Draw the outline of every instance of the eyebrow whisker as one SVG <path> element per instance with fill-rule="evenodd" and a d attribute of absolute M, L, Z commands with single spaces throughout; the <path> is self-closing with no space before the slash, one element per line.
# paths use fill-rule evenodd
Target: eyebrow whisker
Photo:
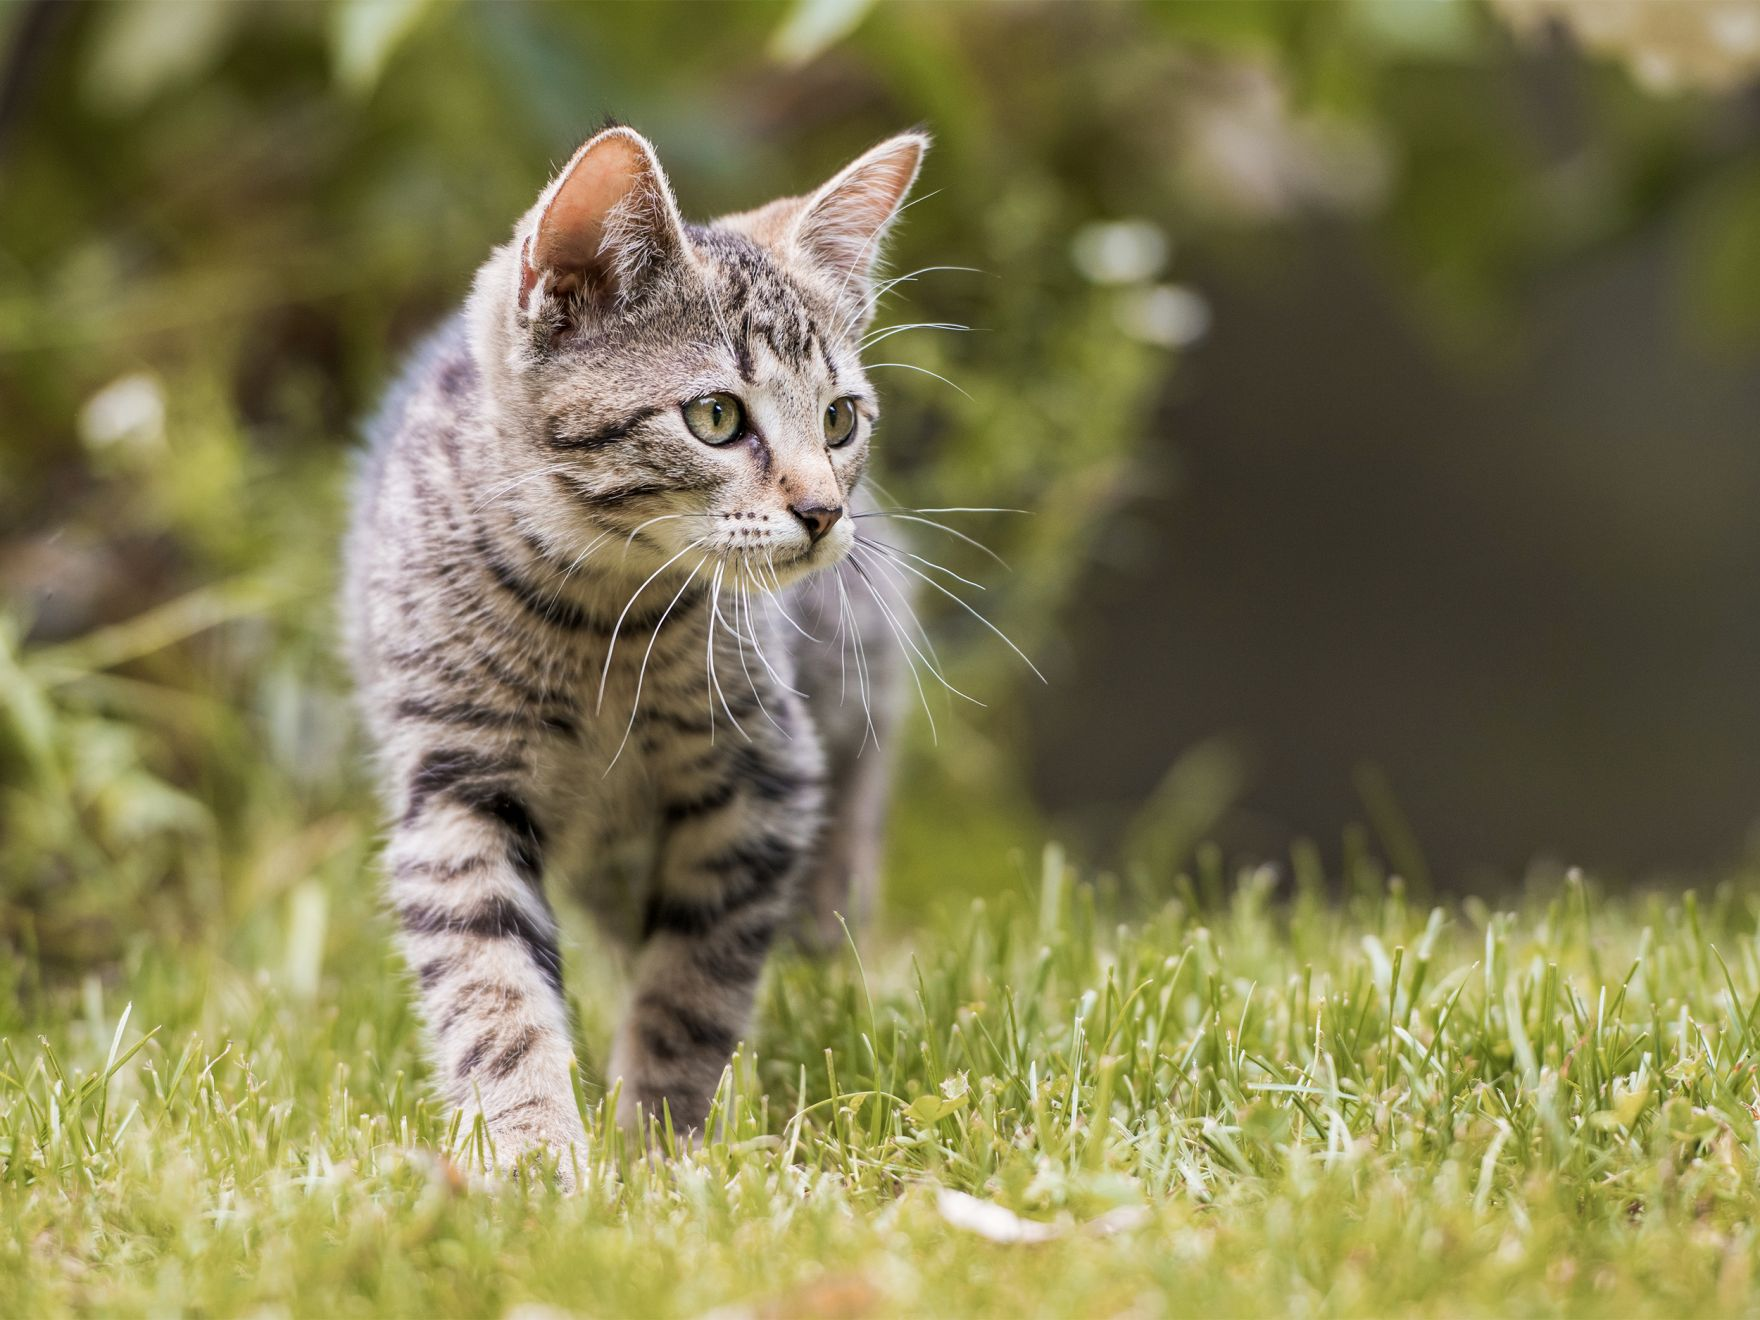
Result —
<path fill-rule="evenodd" d="M 969 400 L 973 397 L 964 389 L 952 381 L 936 372 L 914 364 L 901 362 L 865 363 L 865 369 L 870 370 L 884 368 L 894 368 L 910 370 L 933 378 L 947 385 Z"/>
<path fill-rule="evenodd" d="M 921 330 L 942 331 L 961 333 L 971 331 L 972 327 L 957 323 L 935 322 L 917 322 L 886 327 L 871 333 L 860 342 L 859 351 L 864 351 L 876 344 L 894 335 Z"/>

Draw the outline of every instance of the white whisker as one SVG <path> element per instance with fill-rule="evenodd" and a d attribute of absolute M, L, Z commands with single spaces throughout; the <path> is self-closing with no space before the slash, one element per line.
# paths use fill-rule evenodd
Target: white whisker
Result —
<path fill-rule="evenodd" d="M 911 653 L 915 646 L 902 633 L 896 620 L 884 604 L 872 581 L 859 561 L 852 560 L 852 565 L 882 612 L 882 616 L 900 647 L 900 652 L 906 662 L 930 727 L 932 743 L 938 746 L 938 731 L 919 672 L 916 660 Z"/>
<path fill-rule="evenodd" d="M 634 592 L 618 616 L 608 643 L 595 705 L 595 715 L 601 710 L 609 671 L 622 623 L 639 596 L 652 582 L 681 557 L 702 545 L 702 537 L 685 546 L 651 573 Z"/>
<path fill-rule="evenodd" d="M 900 570 L 883 555 L 875 555 L 870 564 L 894 590 L 894 604 L 899 607 L 908 615 L 918 637 L 929 656 L 938 665 L 942 664 L 938 651 L 911 603 L 910 583 L 905 580 Z"/>
<path fill-rule="evenodd" d="M 854 518 L 885 517 L 926 525 L 939 530 L 978 549 L 1006 570 L 1012 571 L 1007 562 L 991 548 L 976 538 L 957 529 L 931 519 L 896 510 L 873 510 L 854 514 Z"/>
<path fill-rule="evenodd" d="M 866 727 L 862 743 L 858 750 L 859 757 L 870 736 L 878 750 L 879 737 L 873 721 L 863 640 L 853 605 L 848 599 L 840 574 L 838 581 L 840 597 L 849 614 L 858 682 L 858 691 L 862 702 Z"/>
<path fill-rule="evenodd" d="M 747 629 L 751 636 L 753 648 L 759 655 L 762 663 L 764 657 L 756 639 L 750 605 L 750 594 L 742 572 L 740 580 L 736 583 L 737 591 L 735 599 L 735 624 L 738 622 L 741 604 L 743 601 L 747 622 Z M 740 654 L 742 667 L 748 680 L 748 685 L 760 711 L 773 726 L 787 738 L 787 732 L 768 710 L 746 660 L 744 645 L 745 637 L 740 637 Z"/>
<path fill-rule="evenodd" d="M 860 561 L 854 561 L 858 572 L 883 613 L 892 624 L 901 644 L 909 647 L 947 691 L 980 707 L 985 707 L 985 703 L 955 686 L 934 662 L 917 647 L 884 599 L 863 565 Z M 921 632 L 920 621 L 917 626 Z"/>
<path fill-rule="evenodd" d="M 851 330 L 864 318 L 876 310 L 881 300 L 894 289 L 903 284 L 914 282 L 922 275 L 940 272 L 984 273 L 976 268 L 945 265 L 923 267 L 877 283 L 860 305 L 839 324 L 836 331 L 836 337 L 841 338 Z"/>
<path fill-rule="evenodd" d="M 707 518 L 712 515 L 693 513 L 673 513 L 655 516 L 644 521 L 631 531 L 626 538 L 624 547 L 626 554 L 635 537 L 648 527 L 662 521 L 692 518 Z"/>
<path fill-rule="evenodd" d="M 761 664 L 775 682 L 785 690 L 796 696 L 805 696 L 802 692 L 783 679 L 780 674 L 768 658 L 762 646 L 751 604 L 751 598 L 748 590 L 745 594 L 747 626 L 750 633 L 754 651 L 757 655 Z"/>
<path fill-rule="evenodd" d="M 624 734 L 616 751 L 607 766 L 604 775 L 609 775 L 627 745 L 639 713 L 639 704 L 649 660 L 666 621 L 677 604 L 707 561 L 706 555 L 692 569 L 664 610 L 656 624 L 639 666 L 629 717 Z"/>
<path fill-rule="evenodd" d="M 899 215 L 918 203 L 938 194 L 939 190 L 923 194 L 895 208 L 888 220 L 873 231 L 864 242 L 854 261 L 847 266 L 843 279 L 839 284 L 834 302 L 841 299 L 857 269 L 867 270 L 862 263 L 871 247 L 888 233 Z M 852 326 L 847 324 L 840 327 L 838 333 L 840 337 Z"/>
<path fill-rule="evenodd" d="M 946 507 L 927 507 L 896 510 L 898 512 L 905 512 L 917 514 L 950 514 L 997 513 L 1030 515 L 1031 511 L 1017 508 L 974 506 L 950 506 Z"/>
<path fill-rule="evenodd" d="M 871 333 L 862 340 L 859 346 L 861 352 L 895 335 L 922 330 L 961 333 L 971 332 L 972 327 L 957 323 L 935 322 L 917 322 L 886 327 Z"/>
<path fill-rule="evenodd" d="M 517 476 L 492 488 L 471 505 L 471 512 L 479 512 L 491 502 L 514 489 L 531 481 L 552 475 L 574 470 L 575 464 L 559 463 Z"/>
<path fill-rule="evenodd" d="M 1028 667 L 1041 682 L 1048 682 L 1044 675 L 1025 653 L 999 628 L 971 605 L 938 581 L 908 563 L 898 562 L 898 566 L 917 577 L 956 603 L 1008 646 Z"/>
<path fill-rule="evenodd" d="M 802 625 L 795 620 L 782 602 L 782 593 L 786 590 L 781 583 L 772 560 L 767 556 L 766 565 L 772 586 L 765 588 L 765 594 L 769 601 L 794 630 L 808 641 L 817 645 L 821 640 L 807 631 Z"/>
<path fill-rule="evenodd" d="M 897 555 L 903 555 L 927 567 L 940 572 L 968 586 L 980 591 L 987 591 L 986 587 L 914 552 L 875 538 L 857 538 L 860 543 Z"/>
<path fill-rule="evenodd" d="M 708 628 L 708 642 L 707 665 L 709 683 L 712 689 L 709 705 L 712 743 L 714 735 L 714 698 L 719 697 L 724 711 L 735 729 L 750 742 L 750 737 L 734 715 L 719 682 L 715 667 L 714 650 L 714 631 L 717 623 L 722 621 L 719 608 L 719 599 L 727 562 L 722 561 L 717 564 L 712 587 Z"/>
<path fill-rule="evenodd" d="M 911 370 L 933 378 L 947 385 L 968 399 L 973 398 L 967 391 L 950 380 L 929 369 L 913 364 L 900 362 L 864 363 L 866 370 L 885 368 L 897 368 Z"/>

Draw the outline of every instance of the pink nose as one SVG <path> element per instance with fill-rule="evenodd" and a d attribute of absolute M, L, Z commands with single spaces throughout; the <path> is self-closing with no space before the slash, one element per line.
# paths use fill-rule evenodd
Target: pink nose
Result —
<path fill-rule="evenodd" d="M 819 540 L 832 528 L 842 515 L 844 511 L 842 507 L 790 505 L 790 512 L 802 523 L 815 543 Z"/>

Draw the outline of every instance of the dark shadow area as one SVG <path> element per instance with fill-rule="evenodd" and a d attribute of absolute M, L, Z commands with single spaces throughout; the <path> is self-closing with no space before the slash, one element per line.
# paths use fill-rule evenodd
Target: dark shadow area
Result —
<path fill-rule="evenodd" d="M 1352 774 L 1364 762 L 1383 770 L 1440 877 L 1458 879 L 1476 867 L 1517 870 L 1538 853 L 1627 873 L 1669 865 L 1710 866 L 1740 851 L 1760 803 L 1760 371 L 1750 355 L 1714 353 L 1682 323 L 1668 234 L 1650 233 L 1552 272 L 1522 296 L 1523 339 L 1467 371 L 1422 337 L 1350 232 L 1305 229 L 1274 280 L 1217 267 L 1192 275 L 1214 297 L 1215 334 L 1187 360 L 1163 416 L 1178 475 L 1129 510 L 1129 567 L 1096 569 L 1069 623 L 1077 664 L 1059 685 L 1097 700 L 1042 693 L 1036 707 L 1035 789 L 1045 802 L 1103 829 L 1152 788 L 1180 749 L 1216 734 L 1235 738 L 1250 760 L 1250 787 L 1222 835 L 1244 849 L 1278 853 L 1293 833 L 1333 839 L 1340 821 L 1363 812 Z"/>

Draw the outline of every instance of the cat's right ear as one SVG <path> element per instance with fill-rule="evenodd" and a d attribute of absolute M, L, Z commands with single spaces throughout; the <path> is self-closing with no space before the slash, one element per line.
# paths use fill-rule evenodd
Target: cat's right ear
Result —
<path fill-rule="evenodd" d="M 539 198 L 534 221 L 520 243 L 520 309 L 533 320 L 554 320 L 563 309 L 584 307 L 611 311 L 638 298 L 643 285 L 668 262 L 687 259 L 688 245 L 678 207 L 652 146 L 636 131 L 622 126 L 605 129 L 584 144 Z"/>

